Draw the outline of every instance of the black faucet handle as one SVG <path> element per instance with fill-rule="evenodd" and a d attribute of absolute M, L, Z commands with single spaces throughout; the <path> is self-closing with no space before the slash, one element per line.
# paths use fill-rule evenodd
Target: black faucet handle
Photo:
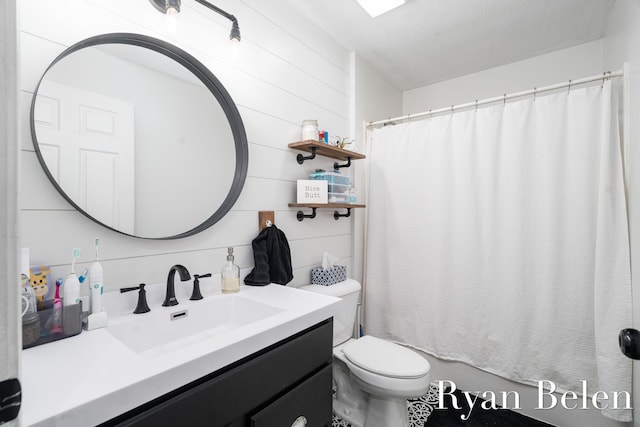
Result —
<path fill-rule="evenodd" d="M 200 290 L 199 283 L 199 279 L 201 278 L 205 278 L 210 277 L 213 275 L 211 273 L 207 273 L 202 275 L 196 274 L 193 275 L 194 279 L 193 284 L 193 289 L 192 294 L 190 298 L 190 300 L 198 300 L 203 299 L 203 297 Z"/>
<path fill-rule="evenodd" d="M 145 313 L 151 311 L 147 303 L 146 298 L 145 284 L 141 283 L 139 286 L 133 287 L 121 288 L 120 293 L 128 292 L 131 291 L 138 290 L 138 300 L 137 305 L 133 313 L 138 314 Z"/>

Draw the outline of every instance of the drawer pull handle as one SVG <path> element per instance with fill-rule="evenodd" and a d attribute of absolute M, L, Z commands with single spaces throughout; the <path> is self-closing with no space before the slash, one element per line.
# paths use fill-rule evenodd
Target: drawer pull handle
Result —
<path fill-rule="evenodd" d="M 300 416 L 292 423 L 291 427 L 303 427 L 307 425 L 307 421 L 306 417 L 302 416 Z"/>

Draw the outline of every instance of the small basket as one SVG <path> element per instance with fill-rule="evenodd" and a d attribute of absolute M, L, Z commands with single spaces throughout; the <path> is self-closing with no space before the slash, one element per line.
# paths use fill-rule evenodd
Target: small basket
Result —
<path fill-rule="evenodd" d="M 45 309 L 24 317 L 22 323 L 23 349 L 25 349 L 66 338 L 79 334 L 82 329 L 82 306 L 81 302 L 66 306 L 62 306 L 59 314 L 54 308 L 53 300 L 47 300 L 45 303 Z M 52 330 L 52 325 L 57 321 L 61 328 Z M 62 316 L 55 320 L 54 316 Z"/>
<path fill-rule="evenodd" d="M 328 269 L 318 268 L 313 268 L 311 271 L 311 282 L 318 285 L 329 286 L 346 280 L 346 266 L 342 265 L 336 265 L 333 267 Z"/>

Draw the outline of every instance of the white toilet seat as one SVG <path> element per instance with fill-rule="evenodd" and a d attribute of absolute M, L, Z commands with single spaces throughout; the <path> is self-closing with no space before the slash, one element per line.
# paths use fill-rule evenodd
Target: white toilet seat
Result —
<path fill-rule="evenodd" d="M 383 376 L 395 378 L 419 378 L 424 376 L 430 371 L 430 365 L 427 360 L 411 350 L 395 343 L 371 336 L 365 335 L 359 339 L 351 341 L 343 348 L 343 353 L 350 362 L 362 369 Z"/>
<path fill-rule="evenodd" d="M 394 397 L 409 398 L 423 396 L 428 390 L 430 381 L 429 376 L 430 366 L 428 361 L 411 350 L 394 343 L 366 335 L 358 339 L 352 339 L 334 349 L 334 355 L 346 364 L 358 386 L 365 391 L 373 394 Z M 400 365 L 409 359 L 409 368 Z M 378 372 L 386 372 L 391 375 L 385 375 Z M 384 357 L 371 357 L 376 354 Z M 374 369 L 369 370 L 367 366 Z M 346 355 L 350 352 L 350 357 Z M 395 359 L 396 355 L 400 359 Z"/>

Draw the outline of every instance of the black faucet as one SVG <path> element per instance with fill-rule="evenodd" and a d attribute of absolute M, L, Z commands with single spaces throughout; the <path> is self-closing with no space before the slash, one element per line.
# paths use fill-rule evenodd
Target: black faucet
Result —
<path fill-rule="evenodd" d="M 173 306 L 179 304 L 175 296 L 174 280 L 175 272 L 177 271 L 179 272 L 181 281 L 186 281 L 191 279 L 191 275 L 185 267 L 181 265 L 173 265 L 170 269 L 168 274 L 166 292 L 166 296 L 162 306 Z"/>
<path fill-rule="evenodd" d="M 146 298 L 145 284 L 141 283 L 140 285 L 135 287 L 121 288 L 120 293 L 128 292 L 135 290 L 139 290 L 138 296 L 138 300 L 137 305 L 133 313 L 138 314 L 149 312 L 150 310 L 147 303 Z"/>

